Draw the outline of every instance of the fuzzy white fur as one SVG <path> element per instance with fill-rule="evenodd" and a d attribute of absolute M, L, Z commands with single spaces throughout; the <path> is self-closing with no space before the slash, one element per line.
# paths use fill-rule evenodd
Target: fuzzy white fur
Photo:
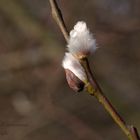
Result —
<path fill-rule="evenodd" d="M 84 82 L 87 78 L 85 71 L 78 60 L 79 59 L 77 59 L 70 53 L 65 53 L 64 59 L 63 60 L 62 65 L 64 69 L 68 69 L 74 73 L 80 80 Z"/>
<path fill-rule="evenodd" d="M 86 23 L 82 21 L 79 21 L 74 27 L 74 29 L 70 32 L 70 36 L 69 41 L 67 46 L 70 53 L 72 53 L 74 55 L 80 55 L 78 54 L 84 55 L 88 55 L 92 53 L 96 50 L 97 46 L 96 48 L 96 41 L 93 37 L 93 35 L 92 35 L 87 27 Z"/>

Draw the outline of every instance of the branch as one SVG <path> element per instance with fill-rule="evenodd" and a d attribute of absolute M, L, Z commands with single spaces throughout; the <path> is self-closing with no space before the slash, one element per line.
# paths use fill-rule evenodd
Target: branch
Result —
<path fill-rule="evenodd" d="M 51 6 L 52 14 L 53 17 L 56 22 L 60 28 L 62 33 L 63 33 L 65 39 L 68 43 L 69 35 L 68 37 L 68 32 L 64 21 L 63 18 L 62 13 L 61 15 L 61 11 L 58 6 L 55 0 L 49 0 Z"/>
<path fill-rule="evenodd" d="M 137 129 L 135 127 L 126 125 L 125 121 L 122 118 L 116 110 L 111 103 L 103 93 L 96 80 L 91 71 L 88 60 L 85 58 L 80 60 L 82 65 L 84 68 L 88 77 L 88 82 L 90 83 L 87 83 L 87 92 L 91 95 L 95 96 L 97 98 L 98 102 L 102 104 L 105 109 L 110 115 L 112 118 L 125 134 L 128 138 L 130 140 L 140 140 L 139 136 L 138 135 Z M 52 14 L 55 20 L 59 26 L 67 42 L 68 42 L 68 32 L 63 19 L 60 9 L 59 9 L 57 4 L 55 0 L 50 0 L 50 4 L 52 9 Z"/>
<path fill-rule="evenodd" d="M 89 94 L 96 97 L 97 99 L 103 106 L 110 115 L 112 118 L 116 123 L 122 130 L 125 134 L 130 140 L 138 140 L 140 139 L 136 128 L 132 126 L 128 126 L 123 119 L 116 110 L 108 99 L 103 93 L 103 92 L 97 82 L 91 71 L 88 60 L 87 59 L 83 59 L 81 62 L 83 66 L 86 71 L 88 77 L 89 83 L 87 87 L 87 90 Z"/>

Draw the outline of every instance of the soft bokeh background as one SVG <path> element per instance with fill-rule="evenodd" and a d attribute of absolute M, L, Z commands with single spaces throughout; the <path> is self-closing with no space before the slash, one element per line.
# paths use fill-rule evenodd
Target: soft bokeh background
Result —
<path fill-rule="evenodd" d="M 96 100 L 84 92 L 76 94 L 68 87 L 66 82 L 64 72 L 61 66 L 61 62 L 64 55 L 66 43 L 58 27 L 51 16 L 50 6 L 48 0 L 0 0 L 0 140 L 119 140 L 127 139 L 124 135 Z M 85 0 L 57 0 L 62 11 L 68 29 L 71 30 L 73 26 L 78 20 L 85 20 L 96 38 L 99 49 L 94 55 L 90 57 L 90 63 L 98 81 L 106 95 L 129 124 L 134 124 L 140 132 L 140 0 Z"/>

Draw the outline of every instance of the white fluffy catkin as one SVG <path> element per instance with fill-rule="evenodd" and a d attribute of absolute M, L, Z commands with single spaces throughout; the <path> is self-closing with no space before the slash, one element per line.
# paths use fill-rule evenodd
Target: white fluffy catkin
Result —
<path fill-rule="evenodd" d="M 85 82 L 87 79 L 87 77 L 85 71 L 81 65 L 78 59 L 77 59 L 70 53 L 65 53 L 64 59 L 63 60 L 62 65 L 64 69 L 67 69 L 74 73 L 81 81 Z"/>
<path fill-rule="evenodd" d="M 94 52 L 95 51 L 97 47 L 96 46 L 96 41 L 93 37 L 93 35 L 92 35 L 87 27 L 86 23 L 84 21 L 80 21 L 75 24 L 77 25 L 75 25 L 73 30 L 71 30 L 70 35 L 70 36 L 67 47 L 68 47 L 69 52 L 72 53 L 72 54 L 80 57 L 81 56 L 87 56 Z"/>

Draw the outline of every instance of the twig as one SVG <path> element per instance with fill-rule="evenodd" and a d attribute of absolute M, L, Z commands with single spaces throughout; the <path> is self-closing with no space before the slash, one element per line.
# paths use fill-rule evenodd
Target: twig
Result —
<path fill-rule="evenodd" d="M 83 59 L 81 62 L 86 71 L 89 81 L 89 83 L 87 87 L 87 90 L 89 94 L 95 96 L 99 102 L 103 105 L 106 110 L 111 116 L 112 118 L 116 123 L 122 130 L 130 140 L 138 140 L 140 139 L 138 135 L 137 129 L 132 126 L 130 126 L 126 125 L 125 121 L 123 119 L 116 110 L 111 103 L 103 93 L 96 80 L 91 71 L 88 60 L 87 59 Z"/>
<path fill-rule="evenodd" d="M 58 6 L 55 0 L 49 0 L 51 6 L 52 14 L 53 17 L 57 23 L 60 28 L 62 33 L 63 33 L 65 40 L 68 42 L 69 37 L 67 29 L 65 25 L 65 23 L 63 19 L 63 17 L 61 13 L 61 11 Z"/>
<path fill-rule="evenodd" d="M 140 140 L 140 139 L 138 135 L 137 129 L 134 127 L 133 126 L 129 127 L 118 113 L 116 110 L 107 98 L 103 93 L 97 82 L 92 73 L 90 68 L 88 60 L 86 58 L 81 60 L 81 64 L 82 64 L 87 74 L 88 78 L 87 88 L 87 92 L 91 95 L 95 96 L 97 98 L 98 102 L 100 102 L 116 123 L 122 130 L 128 138 L 130 140 Z M 52 14 L 54 18 L 59 26 L 67 42 L 68 42 L 68 32 L 64 23 L 60 9 L 59 9 L 57 4 L 55 0 L 50 0 L 50 2 L 52 10 Z"/>

